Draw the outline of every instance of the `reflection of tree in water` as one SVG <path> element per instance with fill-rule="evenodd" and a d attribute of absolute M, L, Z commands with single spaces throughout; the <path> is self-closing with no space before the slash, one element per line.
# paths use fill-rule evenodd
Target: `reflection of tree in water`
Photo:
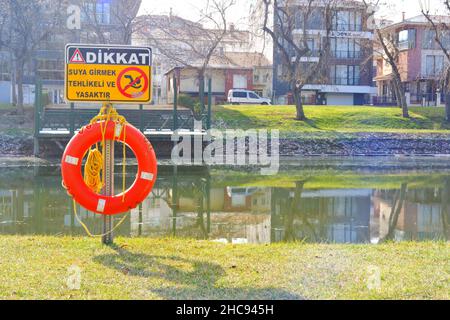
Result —
<path fill-rule="evenodd" d="M 442 189 L 441 190 L 441 200 L 442 206 L 441 215 L 443 230 L 443 232 L 445 239 L 450 239 L 449 227 L 450 213 L 450 177 L 445 179 L 444 185 Z"/>
<path fill-rule="evenodd" d="M 304 187 L 307 181 L 305 180 L 295 182 L 296 186 L 292 192 L 294 196 L 289 195 L 278 199 L 279 204 L 282 208 L 280 213 L 282 217 L 284 232 L 283 241 L 290 242 L 300 240 L 298 235 L 299 225 L 295 222 L 300 222 L 302 227 L 304 227 L 309 241 L 316 241 L 325 240 L 327 236 L 326 231 L 322 230 L 322 226 L 326 225 L 329 218 L 326 213 L 321 211 L 318 215 L 313 215 L 309 212 L 302 199 L 304 191 Z M 275 190 L 280 196 L 286 192 L 283 190 Z"/>
<path fill-rule="evenodd" d="M 196 221 L 192 226 L 187 226 L 183 227 L 183 234 L 186 236 L 190 236 L 195 238 L 208 239 L 209 235 L 209 222 L 208 217 L 210 184 L 209 177 L 197 177 L 187 182 L 182 180 L 183 183 L 179 183 L 175 176 L 171 192 L 167 192 L 168 196 L 166 200 L 173 213 L 173 221 L 172 232 L 175 237 L 177 234 L 177 225 L 176 221 L 179 217 L 180 203 L 180 198 L 188 199 L 192 199 L 195 207 Z"/>
<path fill-rule="evenodd" d="M 395 236 L 395 231 L 398 224 L 399 217 L 405 204 L 407 194 L 407 190 L 408 186 L 407 183 L 402 183 L 400 190 L 396 190 L 394 197 L 393 204 L 389 218 L 388 231 L 387 235 L 381 240 L 381 242 L 385 241 L 394 240 Z"/>
<path fill-rule="evenodd" d="M 297 240 L 295 221 L 295 217 L 299 215 L 303 224 L 309 229 L 314 239 L 317 240 L 317 233 L 313 225 L 309 222 L 309 218 L 307 212 L 303 211 L 301 207 L 301 201 L 304 188 L 306 181 L 297 181 L 294 193 L 294 197 L 290 199 L 290 204 L 289 209 L 286 214 L 284 222 L 285 232 L 284 241 L 288 242 Z"/>

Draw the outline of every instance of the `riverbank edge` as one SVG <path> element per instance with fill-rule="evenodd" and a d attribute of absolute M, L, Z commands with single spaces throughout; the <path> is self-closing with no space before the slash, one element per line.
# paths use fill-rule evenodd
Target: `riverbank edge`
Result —
<path fill-rule="evenodd" d="M 329 133 L 321 135 L 313 134 L 310 135 L 306 134 L 287 138 L 290 134 L 283 133 L 279 141 L 279 152 L 281 157 L 304 156 L 396 156 L 402 155 L 407 156 L 417 156 L 450 155 L 450 134 L 434 133 L 419 133 L 415 134 L 409 133 L 355 133 L 347 134 L 337 133 L 331 137 Z M 0 157 L 10 157 L 14 156 L 29 157 L 33 155 L 34 147 L 34 139 L 32 136 L 22 135 L 17 136 L 11 135 L 0 135 Z M 164 144 L 159 143 L 157 147 L 164 151 L 159 152 L 164 156 L 169 156 L 170 152 Z M 42 154 L 42 158 L 59 156 L 59 154 Z M 172 142 L 166 142 L 171 147 Z M 57 147 L 52 149 L 58 151 Z"/>
<path fill-rule="evenodd" d="M 116 246 L 111 247 L 101 246 L 100 240 L 74 237 L 0 236 L 1 259 L 0 268 L 0 298 L 5 299 L 206 299 L 293 299 L 448 299 L 449 287 L 448 258 L 450 247 L 446 242 L 406 243 L 389 243 L 374 245 L 306 244 L 299 243 L 262 245 L 227 245 L 203 240 L 124 238 L 116 239 Z M 80 288 L 68 289 L 74 277 L 80 274 Z"/>

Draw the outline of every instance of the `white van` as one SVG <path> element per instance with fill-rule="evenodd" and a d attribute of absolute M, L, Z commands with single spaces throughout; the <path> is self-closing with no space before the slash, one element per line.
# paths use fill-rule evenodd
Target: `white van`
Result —
<path fill-rule="evenodd" d="M 236 105 L 242 104 L 255 105 L 271 105 L 271 100 L 269 99 L 260 97 L 259 95 L 252 91 L 245 90 L 239 89 L 233 89 L 229 91 L 228 96 L 228 103 Z"/>

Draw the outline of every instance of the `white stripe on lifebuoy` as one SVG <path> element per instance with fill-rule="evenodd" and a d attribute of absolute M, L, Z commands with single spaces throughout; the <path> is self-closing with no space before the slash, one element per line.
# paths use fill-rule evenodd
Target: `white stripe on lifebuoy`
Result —
<path fill-rule="evenodd" d="M 105 209 L 106 205 L 106 200 L 102 199 L 100 199 L 97 206 L 97 212 L 103 213 Z"/>
<path fill-rule="evenodd" d="M 66 156 L 65 161 L 67 163 L 73 165 L 78 165 L 79 159 L 75 157 L 70 156 Z"/>
<path fill-rule="evenodd" d="M 141 179 L 151 181 L 153 181 L 154 177 L 155 176 L 151 173 L 146 172 L 142 172 L 141 177 Z"/>
<path fill-rule="evenodd" d="M 123 126 L 121 124 L 117 124 L 115 127 L 115 137 L 118 138 L 119 138 L 122 132 Z"/>

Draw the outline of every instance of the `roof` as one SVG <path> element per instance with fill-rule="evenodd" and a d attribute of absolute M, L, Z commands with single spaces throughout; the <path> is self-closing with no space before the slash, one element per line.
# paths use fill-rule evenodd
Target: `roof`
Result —
<path fill-rule="evenodd" d="M 246 68 L 261 67 L 268 67 L 272 65 L 268 59 L 266 58 L 264 54 L 256 52 L 225 52 L 225 57 L 233 64 L 242 67 Z"/>
<path fill-rule="evenodd" d="M 429 25 L 429 21 L 427 19 L 424 15 L 418 15 L 390 25 L 384 26 L 384 29 L 391 29 L 396 27 L 400 27 L 400 26 L 413 24 L 418 25 Z M 441 23 L 450 24 L 450 16 L 438 15 L 430 15 L 431 20 L 436 23 Z"/>
<path fill-rule="evenodd" d="M 214 70 L 212 69 L 219 70 L 229 69 L 248 70 L 252 70 L 252 68 L 241 66 L 234 64 L 227 59 L 226 57 L 222 56 L 214 55 L 211 59 L 209 64 L 208 65 L 207 69 L 210 70 Z M 172 68 L 165 73 L 166 75 L 169 74 L 175 70 L 178 69 L 200 68 L 202 65 L 202 61 L 195 61 L 190 64 L 190 66 L 177 66 Z"/>

